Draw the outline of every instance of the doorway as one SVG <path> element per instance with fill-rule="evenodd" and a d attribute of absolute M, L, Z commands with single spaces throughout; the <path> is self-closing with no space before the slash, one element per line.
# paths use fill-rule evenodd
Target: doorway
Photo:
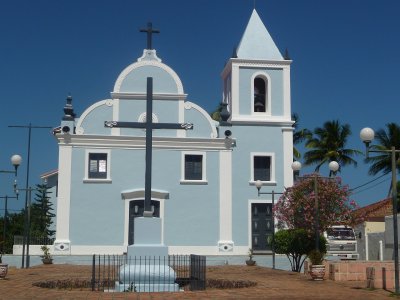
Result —
<path fill-rule="evenodd" d="M 251 209 L 252 247 L 253 251 L 271 251 L 272 249 L 273 222 L 272 209 L 272 203 L 251 203 Z"/>
<path fill-rule="evenodd" d="M 144 200 L 134 200 L 129 202 L 129 220 L 128 241 L 128 245 L 130 245 L 134 244 L 134 218 L 143 216 L 144 208 Z M 151 200 L 151 210 L 153 213 L 153 217 L 155 217 L 159 218 L 160 216 L 160 201 Z"/>

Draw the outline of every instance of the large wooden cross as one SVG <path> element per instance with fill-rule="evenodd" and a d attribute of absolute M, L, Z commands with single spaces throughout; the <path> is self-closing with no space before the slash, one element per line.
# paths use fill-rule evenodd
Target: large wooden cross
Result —
<path fill-rule="evenodd" d="M 151 207 L 152 164 L 152 130 L 157 129 L 183 129 L 188 130 L 193 129 L 193 124 L 189 123 L 152 123 L 153 99 L 153 78 L 148 76 L 147 81 L 147 92 L 146 115 L 146 123 L 136 122 L 129 122 L 109 121 L 105 121 L 105 126 L 110 128 L 114 127 L 125 128 L 144 128 L 146 131 L 146 159 L 145 182 L 145 191 L 144 208 L 144 212 L 143 216 L 152 216 Z"/>

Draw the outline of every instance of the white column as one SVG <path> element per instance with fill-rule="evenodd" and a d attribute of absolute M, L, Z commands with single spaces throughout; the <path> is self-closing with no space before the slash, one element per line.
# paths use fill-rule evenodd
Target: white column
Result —
<path fill-rule="evenodd" d="M 58 183 L 57 212 L 57 220 L 56 243 L 69 242 L 70 216 L 70 196 L 71 174 L 72 150 L 71 146 L 60 145 L 59 150 L 59 160 Z"/>
<path fill-rule="evenodd" d="M 220 232 L 219 236 L 220 236 L 218 244 L 220 252 L 229 252 L 233 251 L 232 230 L 232 150 L 224 150 L 220 152 L 220 162 L 219 166 L 220 184 L 220 217 L 219 224 Z"/>
<path fill-rule="evenodd" d="M 283 166 L 284 181 L 283 185 L 286 187 L 289 187 L 293 185 L 293 170 L 291 169 L 291 165 L 293 161 L 293 128 L 289 127 L 284 127 L 286 128 L 282 128 L 283 142 Z"/>
<path fill-rule="evenodd" d="M 290 66 L 288 66 L 283 68 L 283 111 L 284 117 L 289 118 L 291 118 L 291 90 L 290 71 Z"/>

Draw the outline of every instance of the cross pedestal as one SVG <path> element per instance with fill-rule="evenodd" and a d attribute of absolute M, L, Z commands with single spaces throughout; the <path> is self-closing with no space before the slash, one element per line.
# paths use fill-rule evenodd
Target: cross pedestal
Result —
<path fill-rule="evenodd" d="M 176 275 L 175 271 L 168 265 L 168 247 L 162 244 L 161 218 L 138 217 L 134 219 L 135 224 L 134 228 L 135 244 L 128 246 L 127 256 L 128 260 L 127 264 L 121 267 L 120 272 L 120 281 L 115 283 L 115 290 L 121 292 L 125 291 L 148 292 L 174 292 L 179 291 L 179 285 L 175 283 Z"/>

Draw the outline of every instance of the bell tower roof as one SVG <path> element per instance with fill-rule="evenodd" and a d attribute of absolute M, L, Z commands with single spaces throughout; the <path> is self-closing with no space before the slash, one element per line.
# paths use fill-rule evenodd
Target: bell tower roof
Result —
<path fill-rule="evenodd" d="M 280 52 L 262 21 L 259 16 L 256 10 L 254 9 L 251 16 L 240 42 L 236 52 L 237 54 L 237 58 L 246 59 L 278 60 L 284 60 Z"/>

